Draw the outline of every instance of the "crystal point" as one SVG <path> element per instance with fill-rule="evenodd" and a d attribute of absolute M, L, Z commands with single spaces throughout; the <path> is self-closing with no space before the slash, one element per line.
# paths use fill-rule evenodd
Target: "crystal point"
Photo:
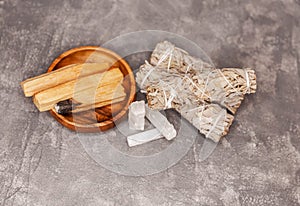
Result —
<path fill-rule="evenodd" d="M 146 116 L 149 121 L 156 127 L 167 140 L 171 140 L 176 137 L 177 133 L 173 125 L 169 122 L 167 118 L 157 110 L 151 110 L 147 105 L 146 107 Z"/>
<path fill-rule="evenodd" d="M 128 136 L 127 138 L 127 142 L 130 147 L 136 146 L 139 145 L 152 141 L 162 138 L 163 136 L 155 127 L 154 129 L 148 130 L 143 132 Z"/>
<path fill-rule="evenodd" d="M 145 118 L 145 102 L 143 101 L 136 101 L 132 103 L 131 104 L 129 107 L 129 112 L 128 116 L 129 128 L 133 130 L 144 130 Z"/>

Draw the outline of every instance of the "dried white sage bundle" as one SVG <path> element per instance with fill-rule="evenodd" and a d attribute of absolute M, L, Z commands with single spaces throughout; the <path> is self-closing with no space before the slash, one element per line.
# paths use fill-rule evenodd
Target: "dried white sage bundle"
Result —
<path fill-rule="evenodd" d="M 151 56 L 151 64 L 147 62 L 140 66 L 139 70 L 136 75 L 136 80 L 141 89 L 147 92 L 147 96 L 148 104 L 151 109 L 160 109 L 174 108 L 184 117 L 189 121 L 202 133 L 207 137 L 217 142 L 222 136 L 226 135 L 233 120 L 233 116 L 226 111 L 226 109 L 234 115 L 243 100 L 245 94 L 255 93 L 256 89 L 256 78 L 254 70 L 250 69 L 227 68 L 221 69 L 216 69 L 199 59 L 192 57 L 185 51 L 166 41 L 157 45 Z"/>
<path fill-rule="evenodd" d="M 153 85 L 159 85 L 163 88 L 174 89 L 173 93 L 181 90 L 185 92 L 188 91 L 192 92 L 191 94 L 195 95 L 195 98 L 208 102 L 215 102 L 225 107 L 233 114 L 235 114 L 246 94 L 255 93 L 256 89 L 256 78 L 254 70 L 248 69 L 227 68 L 221 69 L 214 69 L 209 72 L 207 76 L 192 73 L 188 74 L 177 72 L 173 69 L 168 71 L 160 69 L 160 67 L 146 63 L 140 67 L 139 71 L 136 76 L 136 80 L 141 88 L 145 89 Z M 152 74 L 146 78 L 144 77 L 148 74 Z M 183 98 L 188 95 L 183 93 Z"/>
<path fill-rule="evenodd" d="M 189 94 L 189 92 L 181 93 L 182 95 L 177 95 L 172 98 L 172 91 L 165 89 L 164 91 L 161 87 L 155 86 L 149 86 L 147 90 L 147 98 L 148 104 L 150 108 L 160 110 L 166 108 L 166 104 L 167 106 L 170 99 L 171 101 L 169 108 L 173 108 L 177 110 L 181 115 L 191 123 L 203 134 L 208 138 L 212 139 L 213 141 L 218 142 L 222 136 L 227 134 L 234 118 L 231 114 L 227 113 L 226 109 L 223 108 L 217 104 L 212 104 L 204 102 L 196 98 L 193 94 Z"/>
<path fill-rule="evenodd" d="M 203 73 L 204 74 L 212 70 L 213 66 L 206 62 L 198 58 L 193 57 L 189 55 L 186 51 L 182 49 L 177 47 L 173 44 L 167 41 L 163 41 L 165 42 L 158 43 L 155 48 L 152 54 L 150 59 L 150 63 L 155 66 L 158 65 L 162 68 L 174 69 L 183 73 L 194 72 L 198 73 L 199 72 Z"/>
<path fill-rule="evenodd" d="M 200 98 L 209 102 L 216 102 L 225 107 L 234 114 L 244 98 L 245 93 L 255 93 L 256 89 L 256 78 L 254 70 L 248 68 L 244 69 L 231 68 L 217 69 L 214 68 L 209 64 L 197 58 L 191 56 L 185 51 L 177 47 L 169 42 L 165 41 L 157 44 L 151 56 L 150 62 L 158 71 L 166 70 L 172 73 L 176 73 L 187 80 L 192 80 L 193 90 L 203 97 Z"/>

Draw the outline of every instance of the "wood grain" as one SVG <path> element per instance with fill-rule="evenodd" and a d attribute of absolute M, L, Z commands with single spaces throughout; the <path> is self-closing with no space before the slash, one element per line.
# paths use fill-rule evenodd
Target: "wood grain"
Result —
<path fill-rule="evenodd" d="M 117 86 L 122 82 L 123 78 L 122 74 L 119 69 L 113 69 L 106 72 L 84 77 L 77 80 L 70 81 L 45 90 L 38 93 L 34 95 L 33 99 L 34 103 L 40 111 L 45 111 L 49 110 L 54 107 L 54 105 L 60 101 L 66 100 L 72 98 L 76 98 L 77 101 L 81 103 L 94 102 L 98 102 L 104 99 L 103 96 L 111 97 L 115 92 L 123 94 L 123 89 Z M 101 82 L 99 85 L 99 80 Z M 94 98 L 96 94 L 96 99 Z"/>
<path fill-rule="evenodd" d="M 22 88 L 26 97 L 32 96 L 33 95 L 41 91 L 51 88 L 69 81 L 75 80 L 81 77 L 87 76 L 92 74 L 101 73 L 108 69 L 110 64 L 106 63 L 81 63 L 79 64 L 74 64 L 68 65 L 58 70 L 48 73 L 43 74 L 26 80 L 22 82 L 21 83 Z"/>

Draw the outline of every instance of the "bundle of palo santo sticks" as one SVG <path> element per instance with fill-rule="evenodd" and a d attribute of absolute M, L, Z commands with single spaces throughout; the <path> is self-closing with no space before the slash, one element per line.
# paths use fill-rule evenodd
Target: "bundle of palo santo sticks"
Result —
<path fill-rule="evenodd" d="M 108 105 L 119 102 L 125 99 L 126 94 L 122 85 L 123 79 L 123 75 L 119 68 L 109 68 L 109 64 L 105 63 L 86 63 L 82 64 L 76 64 L 67 66 L 51 72 L 43 74 L 39 76 L 28 79 L 22 82 L 21 83 L 25 96 L 28 97 L 33 96 L 33 102 L 40 111 L 46 111 L 54 108 L 59 114 L 66 114 L 80 112 Z"/>
<path fill-rule="evenodd" d="M 256 89 L 256 78 L 254 70 L 248 68 L 244 69 L 230 68 L 217 69 L 200 59 L 191 56 L 185 51 L 176 47 L 171 42 L 163 41 L 157 45 L 151 56 L 150 63 L 147 62 L 140 66 L 139 70 L 136 75 L 136 81 L 141 89 L 147 93 L 148 106 L 152 109 L 163 110 L 161 109 L 173 108 L 197 128 L 203 134 L 217 143 L 223 135 L 227 134 L 234 118 L 234 115 L 244 98 L 245 94 L 255 93 Z"/>

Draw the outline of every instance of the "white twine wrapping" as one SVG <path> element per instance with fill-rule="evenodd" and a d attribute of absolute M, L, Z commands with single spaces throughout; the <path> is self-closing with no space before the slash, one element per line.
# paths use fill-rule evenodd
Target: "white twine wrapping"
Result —
<path fill-rule="evenodd" d="M 250 86 L 250 82 L 248 73 L 246 69 L 244 69 L 245 73 L 246 81 L 246 87 L 247 85 L 246 93 L 249 94 L 251 93 Z"/>
<path fill-rule="evenodd" d="M 159 65 L 164 61 L 173 50 L 172 49 L 168 49 L 163 55 L 158 62 L 157 65 L 152 68 L 152 69 L 148 71 L 142 81 L 140 86 L 141 86 L 142 89 L 146 80 L 154 70 Z M 147 65 L 148 63 L 149 65 L 148 61 L 145 61 Z"/>
<path fill-rule="evenodd" d="M 172 107 L 172 102 L 175 97 L 176 97 L 176 93 L 172 88 L 171 91 L 170 96 L 166 103 L 165 108 L 167 109 Z"/>
<path fill-rule="evenodd" d="M 225 80 L 230 86 L 232 88 L 237 92 L 235 93 L 242 94 L 242 92 L 238 91 L 228 80 L 220 69 L 217 69 L 217 70 L 222 76 Z"/>
<path fill-rule="evenodd" d="M 216 119 L 216 120 L 213 125 L 210 129 L 208 133 L 207 132 L 206 137 L 210 137 L 209 136 L 211 133 L 215 128 L 220 120 L 223 114 L 224 115 L 226 120 L 226 112 L 227 111 L 223 110 L 223 113 L 221 112 Z M 225 122 L 224 120 L 223 122 Z"/>
<path fill-rule="evenodd" d="M 167 70 L 169 72 L 170 67 L 173 54 L 175 47 L 176 46 L 173 46 L 170 54 L 168 63 Z M 158 65 L 159 65 L 159 64 L 158 63 Z"/>

